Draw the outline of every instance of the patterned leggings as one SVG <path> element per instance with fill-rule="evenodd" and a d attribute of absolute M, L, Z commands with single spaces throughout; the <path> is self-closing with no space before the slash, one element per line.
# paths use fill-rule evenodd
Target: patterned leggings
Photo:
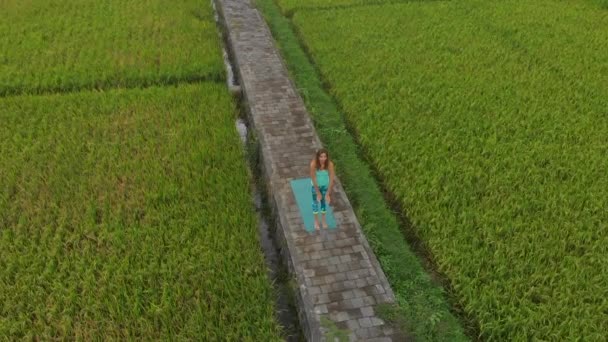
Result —
<path fill-rule="evenodd" d="M 319 191 L 321 192 L 322 198 L 320 202 L 320 212 L 323 214 L 327 213 L 326 212 L 326 205 L 325 196 L 327 191 L 327 187 L 325 186 L 319 186 Z M 312 204 L 313 214 L 316 215 L 319 213 L 319 201 L 317 201 L 317 194 L 313 185 L 312 188 Z"/>

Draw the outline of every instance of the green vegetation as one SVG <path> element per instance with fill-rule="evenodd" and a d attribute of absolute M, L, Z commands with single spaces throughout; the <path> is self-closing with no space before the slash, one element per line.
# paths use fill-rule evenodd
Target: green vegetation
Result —
<path fill-rule="evenodd" d="M 282 11 L 286 14 L 290 15 L 299 10 L 318 9 L 344 8 L 349 7 L 371 5 L 378 5 L 403 2 L 418 1 L 435 1 L 433 0 L 276 0 Z M 604 0 L 595 0 L 599 2 Z"/>
<path fill-rule="evenodd" d="M 12 339 L 47 340 L 200 340 L 279 341 L 282 332 L 275 319 L 273 288 L 268 279 L 258 238 L 244 153 L 235 128 L 236 108 L 223 82 L 224 74 L 220 43 L 210 3 L 191 0 L 167 1 L 116 0 L 0 1 L 0 190 L 0 336 Z"/>
<path fill-rule="evenodd" d="M 283 12 L 283 13 L 289 16 L 293 15 L 297 11 L 337 9 L 345 9 L 349 7 L 360 7 L 376 5 L 388 5 L 393 3 L 426 2 L 441 1 L 439 0 L 275 0 Z M 566 6 L 575 5 L 582 3 L 586 5 L 591 4 L 598 6 L 605 9 L 608 8 L 608 0 L 554 0 L 557 1 L 562 1 Z M 471 0 L 459 0 L 455 2 L 466 4 L 471 2 Z M 491 3 L 496 4 L 500 4 L 501 1 L 491 1 Z M 374 10 L 370 6 L 367 10 Z M 476 2 L 480 0 L 472 0 Z M 527 4 L 521 3 L 525 6 Z M 511 0 L 509 3 L 513 3 Z"/>
<path fill-rule="evenodd" d="M 608 150 L 606 109 L 608 105 L 608 39 L 608 13 L 589 1 L 472 1 L 397 4 L 326 11 L 297 11 L 292 19 L 323 77 L 391 194 L 395 195 L 433 256 L 441 272 L 449 278 L 466 313 L 478 319 L 481 338 L 495 340 L 607 340 L 608 302 L 606 298 L 608 242 L 604 224 L 608 221 Z"/>
<path fill-rule="evenodd" d="M 210 2 L 194 0 L 161 1 L 125 0 L 98 1 L 92 0 L 25 1 L 20 0 L 2 0 L 0 4 L 0 95 L 117 87 L 137 87 L 158 84 L 174 84 L 181 81 L 221 80 L 224 73 L 219 41 Z"/>
<path fill-rule="evenodd" d="M 86 92 L 51 96 L 16 96 L 0 100 L 0 252 L 0 336 L 33 339 L 151 339 L 240 340 L 265 341 L 278 340 L 280 331 L 274 319 L 273 295 L 259 245 L 242 147 L 234 126 L 235 108 L 223 83 L 136 90 L 122 90 L 99 93 Z"/>
<path fill-rule="evenodd" d="M 337 164 L 337 172 L 355 209 L 363 229 L 391 284 L 399 304 L 388 318 L 395 321 L 408 333 L 412 333 L 420 340 L 447 341 L 452 342 L 466 340 L 459 323 L 449 311 L 441 288 L 435 285 L 405 241 L 396 217 L 386 205 L 382 193 L 368 167 L 359 157 L 359 149 L 346 128 L 341 115 L 331 97 L 325 92 L 316 72 L 295 37 L 288 19 L 281 15 L 279 8 L 272 0 L 257 0 L 256 4 L 264 14 L 288 66 L 314 120 L 317 131 L 324 144 L 332 152 L 332 157 Z"/>

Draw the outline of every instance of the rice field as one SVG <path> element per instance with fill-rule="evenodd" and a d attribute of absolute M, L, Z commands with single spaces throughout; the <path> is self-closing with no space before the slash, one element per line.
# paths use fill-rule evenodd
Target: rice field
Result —
<path fill-rule="evenodd" d="M 277 340 L 280 331 L 274 319 L 273 294 L 259 244 L 242 147 L 234 126 L 235 107 L 223 84 L 202 84 L 176 87 L 110 91 L 105 93 L 83 92 L 65 95 L 8 97 L 0 101 L 0 197 L 0 335 L 14 339 L 105 339 L 144 339 L 248 340 L 263 341 Z"/>
<path fill-rule="evenodd" d="M 394 194 L 441 271 L 451 280 L 456 298 L 479 325 L 480 339 L 488 340 L 572 340 L 605 341 L 608 337 L 608 235 L 604 234 L 608 223 L 608 133 L 608 58 L 608 12 L 594 1 L 484 1 L 417 2 L 321 10 L 295 10 L 292 21 L 310 55 L 389 192 Z"/>
<path fill-rule="evenodd" d="M 422 1 L 439 1 L 437 0 L 276 0 L 284 13 L 290 15 L 299 10 L 319 10 L 337 8 L 342 8 L 362 6 L 373 5 L 380 5 L 394 3 L 400 3 Z"/>
<path fill-rule="evenodd" d="M 196 340 L 280 341 L 282 330 L 275 318 L 274 293 L 261 250 L 244 151 L 234 124 L 238 110 L 225 85 L 221 47 L 210 2 L 189 0 L 169 1 L 0 0 L 0 185 L 0 336 L 8 340 Z"/>
<path fill-rule="evenodd" d="M 163 1 L 123 0 L 96 1 L 92 0 L 61 0 L 53 1 L 31 0 L 1 0 L 0 5 L 0 96 L 25 93 L 40 93 L 118 87 L 136 87 L 223 79 L 224 75 L 220 45 L 210 2 L 194 0 Z"/>

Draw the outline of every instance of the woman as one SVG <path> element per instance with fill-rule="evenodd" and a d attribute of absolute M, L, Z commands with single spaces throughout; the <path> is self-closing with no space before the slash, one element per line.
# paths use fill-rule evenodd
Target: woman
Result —
<path fill-rule="evenodd" d="M 315 227 L 315 231 L 320 229 L 318 217 L 319 210 L 321 212 L 323 228 L 327 228 L 326 215 L 326 205 L 330 203 L 331 199 L 330 195 L 332 191 L 334 180 L 334 166 L 332 161 L 330 160 L 328 151 L 325 149 L 319 149 L 310 164 L 310 171 L 312 187 L 312 195 L 313 205 L 312 203 Z"/>

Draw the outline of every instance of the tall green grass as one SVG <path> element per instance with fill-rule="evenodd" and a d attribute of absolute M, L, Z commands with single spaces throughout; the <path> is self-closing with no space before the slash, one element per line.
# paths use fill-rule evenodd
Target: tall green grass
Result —
<path fill-rule="evenodd" d="M 358 7 L 372 5 L 380 5 L 394 3 L 400 3 L 414 1 L 438 1 L 436 0 L 277 0 L 277 3 L 280 7 L 283 13 L 290 16 L 298 10 L 322 10 L 338 8 Z M 604 0 L 595 0 L 599 2 Z"/>
<path fill-rule="evenodd" d="M 215 340 L 268 341 L 279 340 L 280 332 L 274 317 L 273 296 L 259 244 L 243 150 L 234 126 L 235 107 L 223 83 L 185 86 L 47 96 L 19 96 L 0 99 L 0 257 L 0 335 L 10 339 L 149 340 Z"/>
<path fill-rule="evenodd" d="M 11 94 L 71 91 L 81 89 L 124 87 L 134 87 L 206 80 L 221 80 L 224 76 L 220 45 L 213 17 L 213 12 L 209 1 L 187 0 L 166 1 L 118 0 L 101 1 L 87 0 L 58 0 L 54 1 L 34 0 L 2 0 L 0 4 L 0 96 Z"/>
<path fill-rule="evenodd" d="M 532 2 L 516 1 L 458 1 L 361 7 L 345 10 L 295 12 L 293 20 L 333 96 L 337 99 L 364 150 L 434 256 L 440 270 L 449 277 L 465 311 L 479 321 L 481 338 L 493 340 L 606 340 L 608 328 L 608 274 L 604 260 L 608 257 L 608 236 L 604 232 L 608 218 L 608 178 L 605 171 L 608 166 L 607 114 L 608 102 L 608 59 L 602 57 L 608 49 L 608 15 L 590 2 L 545 0 Z"/>

